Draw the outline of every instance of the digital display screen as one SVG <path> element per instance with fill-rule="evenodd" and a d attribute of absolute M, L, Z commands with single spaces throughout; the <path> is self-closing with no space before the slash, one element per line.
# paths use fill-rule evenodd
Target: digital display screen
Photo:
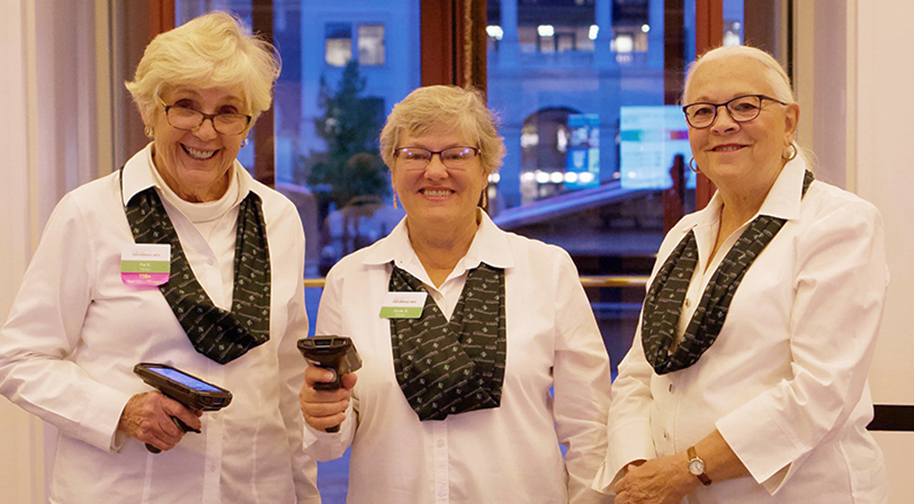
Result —
<path fill-rule="evenodd" d="M 688 129 L 681 107 L 668 105 L 666 106 L 620 106 L 620 174 L 622 187 L 626 189 L 666 189 L 672 186 L 670 171 L 677 155 L 682 156 L 683 162 L 687 164 L 691 156 L 691 149 L 688 138 Z M 695 189 L 695 174 L 686 166 L 684 170 L 686 188 Z"/>
<path fill-rule="evenodd" d="M 221 390 L 211 385 L 173 369 L 165 368 L 152 368 L 150 370 L 165 377 L 199 391 L 212 392 L 221 392 Z"/>

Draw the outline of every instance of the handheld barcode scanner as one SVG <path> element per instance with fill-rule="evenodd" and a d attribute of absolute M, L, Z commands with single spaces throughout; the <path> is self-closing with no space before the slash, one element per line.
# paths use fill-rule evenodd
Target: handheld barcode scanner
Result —
<path fill-rule="evenodd" d="M 315 383 L 314 388 L 318 390 L 334 390 L 341 387 L 340 376 L 357 370 L 362 366 L 362 362 L 354 344 L 350 338 L 338 336 L 317 336 L 308 338 L 300 339 L 297 344 L 300 351 L 305 359 L 313 365 L 330 370 L 334 373 L 334 380 L 330 382 Z M 326 429 L 327 432 L 339 432 L 339 425 Z"/>
<path fill-rule="evenodd" d="M 134 368 L 134 372 L 142 378 L 144 382 L 152 386 L 168 397 L 180 403 L 188 409 L 203 411 L 215 411 L 230 405 L 233 395 L 227 390 L 209 383 L 173 367 L 164 364 L 146 363 L 139 363 Z M 184 432 L 201 432 L 188 426 L 176 417 L 170 416 L 174 423 Z M 153 453 L 159 453 L 161 450 L 147 443 L 146 448 Z"/>

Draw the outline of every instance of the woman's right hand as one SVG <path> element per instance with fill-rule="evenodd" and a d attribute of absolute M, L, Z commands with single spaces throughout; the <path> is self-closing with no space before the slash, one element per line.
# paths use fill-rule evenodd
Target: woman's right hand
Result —
<path fill-rule="evenodd" d="M 346 411 L 350 402 L 352 388 L 356 385 L 357 376 L 353 373 L 345 374 L 340 377 L 341 387 L 334 390 L 321 390 L 313 388 L 316 383 L 328 383 L 334 381 L 334 373 L 329 370 L 309 365 L 306 369 L 304 374 L 305 382 L 300 392 L 300 403 L 303 416 L 308 425 L 315 429 L 324 431 L 332 427 L 340 425 L 346 418 Z"/>
<path fill-rule="evenodd" d="M 183 437 L 185 432 L 177 426 L 172 417 L 178 418 L 188 426 L 199 431 L 202 426 L 200 419 L 202 412 L 189 410 L 177 401 L 169 398 L 156 390 L 132 396 L 128 401 L 121 415 L 118 426 L 118 430 L 131 437 L 165 451 L 172 449 Z"/>

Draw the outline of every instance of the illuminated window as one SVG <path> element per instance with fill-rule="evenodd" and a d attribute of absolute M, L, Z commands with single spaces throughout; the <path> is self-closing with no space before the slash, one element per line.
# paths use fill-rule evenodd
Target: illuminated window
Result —
<path fill-rule="evenodd" d="M 385 29 L 383 24 L 360 24 L 358 28 L 358 56 L 360 65 L 385 65 Z"/>
<path fill-rule="evenodd" d="M 341 23 L 330 23 L 325 26 L 325 61 L 329 66 L 344 67 L 352 58 L 352 31 L 350 25 Z"/>

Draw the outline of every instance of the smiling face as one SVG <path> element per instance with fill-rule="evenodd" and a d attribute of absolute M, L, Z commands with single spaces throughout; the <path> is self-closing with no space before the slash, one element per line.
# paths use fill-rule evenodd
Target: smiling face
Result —
<path fill-rule="evenodd" d="M 796 104 L 786 105 L 763 99 L 759 116 L 750 122 L 734 122 L 724 107 L 718 107 L 716 119 L 711 126 L 701 129 L 689 128 L 689 138 L 693 156 L 700 170 L 722 190 L 766 194 L 776 179 L 785 162 L 782 154 L 793 140 L 800 110 Z M 759 62 L 744 55 L 734 55 L 701 63 L 692 76 L 687 86 L 684 104 L 699 102 L 723 103 L 741 95 L 756 94 L 777 98 L 766 76 L 766 68 Z"/>
<path fill-rule="evenodd" d="M 220 198 L 228 188 L 231 169 L 248 129 L 237 135 L 225 135 L 216 131 L 211 120 L 205 120 L 196 130 L 181 130 L 170 125 L 167 119 L 164 107 L 160 105 L 155 108 L 153 120 L 146 122 L 154 127 L 154 163 L 157 170 L 171 189 L 185 200 L 195 202 L 212 201 Z M 247 114 L 240 90 L 232 88 L 200 88 L 179 87 L 165 89 L 160 96 L 164 104 L 192 109 L 208 114 L 231 113 Z"/>
<path fill-rule="evenodd" d="M 477 205 L 486 186 L 486 178 L 477 155 L 467 169 L 456 170 L 448 168 L 442 163 L 439 155 L 434 155 L 424 170 L 408 170 L 397 164 L 396 157 L 391 171 L 392 187 L 397 194 L 407 215 L 410 231 L 421 229 L 458 229 L 469 226 L 475 227 Z M 437 126 L 419 134 L 403 133 L 397 147 L 417 147 L 436 152 L 450 147 L 465 146 L 476 147 L 475 142 L 465 134 L 444 126 Z"/>

